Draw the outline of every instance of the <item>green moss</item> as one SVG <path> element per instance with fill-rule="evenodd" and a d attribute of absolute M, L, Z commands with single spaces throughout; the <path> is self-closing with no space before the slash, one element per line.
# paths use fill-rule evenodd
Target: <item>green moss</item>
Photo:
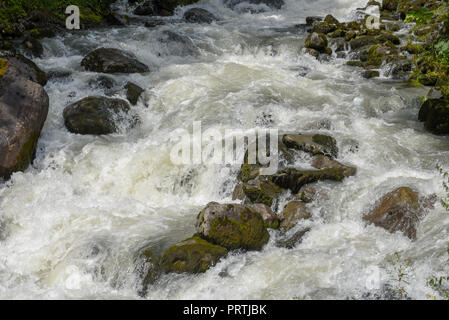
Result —
<path fill-rule="evenodd" d="M 32 132 L 29 137 L 25 144 L 23 145 L 22 150 L 16 159 L 17 163 L 16 167 L 14 171 L 22 171 L 26 170 L 32 161 L 34 157 L 39 135 L 37 132 Z"/>
<path fill-rule="evenodd" d="M 209 240 L 230 250 L 238 249 L 255 250 L 259 250 L 269 241 L 269 235 L 264 222 L 259 213 L 256 212 L 250 209 L 246 209 L 242 211 L 238 220 L 232 218 L 220 217 L 213 220 L 208 237 Z"/>
<path fill-rule="evenodd" d="M 0 59 L 0 78 L 6 74 L 6 69 L 8 68 L 8 64 L 6 60 L 2 59 Z"/>

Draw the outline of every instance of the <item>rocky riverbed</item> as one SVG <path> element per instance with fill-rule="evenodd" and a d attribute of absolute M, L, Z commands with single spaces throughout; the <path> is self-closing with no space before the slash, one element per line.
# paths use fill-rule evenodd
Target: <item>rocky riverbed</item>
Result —
<path fill-rule="evenodd" d="M 156 1 L 108 1 L 82 17 L 82 30 L 64 31 L 62 16 L 40 8 L 22 7 L 21 19 L 14 19 L 12 8 L 4 7 L 0 19 L 0 258 L 0 298 L 106 298 L 166 299 L 181 298 L 294 299 L 397 299 L 395 267 L 391 259 L 399 255 L 409 262 L 407 298 L 418 299 L 441 294 L 428 285 L 429 279 L 447 272 L 446 260 L 448 215 L 438 200 L 446 195 L 436 165 L 448 168 L 447 68 L 448 4 L 443 1 L 368 1 L 218 0 Z M 171 133 L 180 128 L 191 130 L 193 121 L 201 121 L 205 130 L 278 128 L 279 168 L 274 174 L 264 175 L 262 163 L 249 164 L 250 145 L 241 166 L 198 164 L 179 166 L 170 161 Z"/>

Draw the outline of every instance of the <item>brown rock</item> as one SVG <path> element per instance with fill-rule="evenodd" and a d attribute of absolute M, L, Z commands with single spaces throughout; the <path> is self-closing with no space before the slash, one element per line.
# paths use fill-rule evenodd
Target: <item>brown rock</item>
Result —
<path fill-rule="evenodd" d="M 298 221 L 311 218 L 310 212 L 305 203 L 300 201 L 292 201 L 287 203 L 283 210 L 281 214 L 281 222 L 280 226 L 283 230 L 287 231 L 294 227 L 298 222 Z"/>

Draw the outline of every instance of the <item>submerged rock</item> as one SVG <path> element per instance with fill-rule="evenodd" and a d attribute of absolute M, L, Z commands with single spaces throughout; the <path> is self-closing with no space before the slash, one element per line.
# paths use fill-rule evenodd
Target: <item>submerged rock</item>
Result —
<path fill-rule="evenodd" d="M 412 240 L 416 240 L 416 225 L 422 213 L 422 208 L 419 201 L 420 201 L 418 194 L 408 187 L 401 187 L 382 197 L 374 210 L 367 215 L 363 217 L 363 219 L 387 230 L 392 233 L 398 231 L 400 231 Z"/>
<path fill-rule="evenodd" d="M 125 100 L 102 97 L 91 96 L 83 99 L 68 106 L 64 110 L 63 114 L 66 127 L 70 132 L 80 134 L 86 134 L 101 135 L 114 133 L 118 131 L 117 123 L 129 112 L 130 106 Z"/>
<path fill-rule="evenodd" d="M 196 227 L 199 234 L 205 239 L 213 243 L 224 247 L 230 250 L 238 249 L 253 250 L 260 250 L 269 241 L 269 234 L 265 223 L 261 215 L 254 209 L 248 206 L 236 204 L 220 204 L 211 202 L 202 210 L 198 216 Z"/>
<path fill-rule="evenodd" d="M 169 248 L 162 257 L 161 266 L 162 271 L 168 273 L 172 272 L 177 273 L 201 273 L 206 271 L 217 263 L 221 258 L 226 256 L 228 252 L 227 249 L 221 246 L 212 244 L 205 240 L 198 237 L 193 237 L 183 241 L 180 243 Z"/>
<path fill-rule="evenodd" d="M 90 53 L 82 60 L 81 64 L 86 70 L 95 72 L 108 73 L 144 73 L 150 71 L 148 67 L 139 61 L 131 54 L 118 49 L 108 48 L 100 48 Z"/>
<path fill-rule="evenodd" d="M 192 8 L 185 12 L 184 17 L 184 18 L 187 22 L 194 23 L 205 23 L 209 24 L 218 19 L 213 15 L 213 14 L 206 10 L 201 8 Z"/>
<path fill-rule="evenodd" d="M 9 179 L 13 172 L 26 170 L 34 158 L 39 137 L 47 117 L 49 105 L 49 98 L 43 87 L 47 81 L 46 76 L 33 62 L 20 55 L 0 50 L 0 179 Z"/>
<path fill-rule="evenodd" d="M 173 14 L 175 10 L 178 6 L 185 6 L 193 4 L 198 2 L 200 0 L 153 0 L 153 8 L 155 12 L 155 14 L 164 16 L 168 16 L 173 15 Z"/>

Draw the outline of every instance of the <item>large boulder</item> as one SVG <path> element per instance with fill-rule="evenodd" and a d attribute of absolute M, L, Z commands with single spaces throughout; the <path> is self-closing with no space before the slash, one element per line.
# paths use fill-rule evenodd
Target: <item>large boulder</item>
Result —
<path fill-rule="evenodd" d="M 433 133 L 438 134 L 449 134 L 449 100 L 443 97 L 442 98 L 432 99 L 428 99 L 423 103 L 419 112 L 418 119 L 423 122 L 426 129 Z"/>
<path fill-rule="evenodd" d="M 49 98 L 43 87 L 47 80 L 45 74 L 31 61 L 20 55 L 16 55 L 10 52 L 0 51 L 0 179 L 9 179 L 13 172 L 25 170 L 32 161 L 35 155 L 38 139 L 47 117 L 49 105 Z"/>
<path fill-rule="evenodd" d="M 124 100 L 104 97 L 90 96 L 92 97 L 87 97 L 68 106 L 64 110 L 63 114 L 66 127 L 70 132 L 78 134 L 84 134 L 101 135 L 114 133 L 118 131 L 118 123 L 124 120 L 130 109 L 129 104 Z"/>
<path fill-rule="evenodd" d="M 206 271 L 217 263 L 222 257 L 226 256 L 228 252 L 226 248 L 216 245 L 210 243 L 205 240 L 198 237 L 193 237 L 183 241 L 180 243 L 169 248 L 162 257 L 161 266 L 162 271 L 168 273 L 172 272 L 177 273 L 201 273 Z"/>
<path fill-rule="evenodd" d="M 206 10 L 201 8 L 192 8 L 185 12 L 184 17 L 184 18 L 187 22 L 194 23 L 204 23 L 209 24 L 218 19 L 213 15 L 213 14 Z"/>
<path fill-rule="evenodd" d="M 382 197 L 379 202 L 369 214 L 363 217 L 364 220 L 375 225 L 383 228 L 392 233 L 398 231 L 400 231 L 412 240 L 416 240 L 416 225 L 422 213 L 422 207 L 420 204 L 419 194 L 408 187 L 400 187 Z"/>
<path fill-rule="evenodd" d="M 110 48 L 101 48 L 95 50 L 87 55 L 82 61 L 81 64 L 86 70 L 95 72 L 108 73 L 143 73 L 151 71 L 147 68 L 149 67 L 139 61 L 131 54 L 118 49 Z"/>
<path fill-rule="evenodd" d="M 202 210 L 198 216 L 196 227 L 199 234 L 205 239 L 213 243 L 224 247 L 230 250 L 238 249 L 253 250 L 260 250 L 269 241 L 269 234 L 265 223 L 261 215 L 254 209 L 248 206 L 236 204 L 219 204 L 215 202 L 211 202 Z"/>

